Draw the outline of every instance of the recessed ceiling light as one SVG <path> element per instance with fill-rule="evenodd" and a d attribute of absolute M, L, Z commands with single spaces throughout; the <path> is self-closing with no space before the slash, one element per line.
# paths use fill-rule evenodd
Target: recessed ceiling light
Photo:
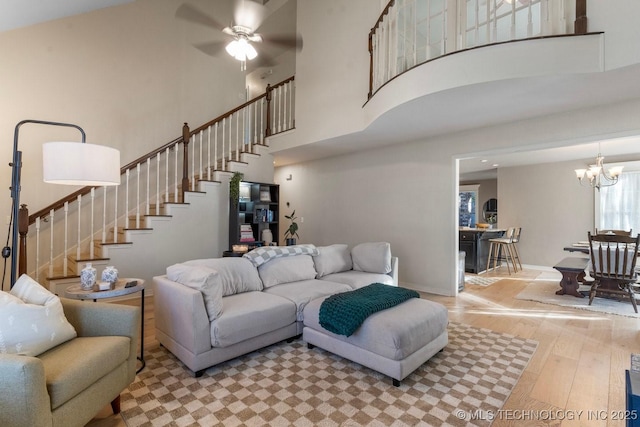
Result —
<path fill-rule="evenodd" d="M 497 167 L 500 165 L 496 163 L 491 166 L 493 167 Z"/>
<path fill-rule="evenodd" d="M 482 159 L 481 162 L 483 163 L 485 163 L 489 160 L 485 159 Z"/>

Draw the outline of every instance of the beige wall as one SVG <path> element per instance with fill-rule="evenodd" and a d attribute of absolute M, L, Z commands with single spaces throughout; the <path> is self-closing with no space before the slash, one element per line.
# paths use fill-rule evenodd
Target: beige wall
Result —
<path fill-rule="evenodd" d="M 219 36 L 210 29 L 176 19 L 174 13 L 183 0 L 138 0 L 131 3 L 7 32 L 0 33 L 0 55 L 2 62 L 0 69 L 0 132 L 5 142 L 0 145 L 0 158 L 5 166 L 11 157 L 13 132 L 16 124 L 25 118 L 76 123 L 87 132 L 87 141 L 120 148 L 123 165 L 181 135 L 182 123 L 186 121 L 195 127 L 240 104 L 244 98 L 244 75 L 239 70 L 237 62 L 223 57 L 210 57 L 193 47 L 194 43 L 212 40 Z M 22 201 L 34 210 L 72 192 L 73 188 L 42 183 L 40 144 L 51 138 L 63 138 L 75 141 L 81 136 L 76 131 L 26 124 L 20 131 L 20 148 L 24 153 Z M 0 176 L 0 188 L 9 188 L 10 174 L 8 168 Z M 190 2 L 204 10 L 211 10 L 211 3 L 205 0 Z M 2 212 L 8 212 L 9 191 L 2 202 Z"/>
<path fill-rule="evenodd" d="M 580 186 L 575 177 L 574 169 L 584 167 L 585 161 L 572 161 L 555 163 L 498 169 L 499 227 L 522 227 L 521 241 L 518 245 L 522 264 L 551 267 L 565 257 L 576 256 L 563 251 L 563 247 L 568 246 L 575 242 L 587 239 L 587 232 L 594 229 L 594 190 Z"/>

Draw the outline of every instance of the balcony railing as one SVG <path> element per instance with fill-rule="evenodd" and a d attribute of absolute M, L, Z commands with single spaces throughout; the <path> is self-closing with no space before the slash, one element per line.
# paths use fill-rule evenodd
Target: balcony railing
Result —
<path fill-rule="evenodd" d="M 451 53 L 480 46 L 530 38 L 570 34 L 585 34 L 587 29 L 586 0 L 390 0 L 369 34 L 370 70 L 369 99 L 384 85 L 397 76 L 419 65 Z"/>

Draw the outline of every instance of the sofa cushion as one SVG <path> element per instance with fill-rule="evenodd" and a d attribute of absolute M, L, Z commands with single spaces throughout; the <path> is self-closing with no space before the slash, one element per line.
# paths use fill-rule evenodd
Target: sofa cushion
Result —
<path fill-rule="evenodd" d="M 99 337 L 79 337 L 58 346 L 40 355 L 39 359 L 43 362 L 46 379 L 46 385 L 51 401 L 51 408 L 55 409 L 83 391 L 120 365 L 125 364 L 129 356 L 130 348 L 130 338 L 121 336 L 103 336 Z M 123 371 L 126 372 L 126 364 Z"/>
<path fill-rule="evenodd" d="M 226 347 L 293 324 L 296 320 L 296 307 L 294 303 L 284 298 L 263 292 L 245 292 L 223 298 L 225 309 L 221 316 L 211 323 L 211 342 L 213 347 Z"/>
<path fill-rule="evenodd" d="M 381 283 L 393 286 L 396 286 L 392 277 L 386 274 L 364 272 L 351 270 L 343 272 L 331 274 L 323 277 L 322 279 L 324 280 L 341 283 L 348 285 L 353 289 L 357 289 L 375 283 Z"/>
<path fill-rule="evenodd" d="M 303 317 L 302 313 L 306 305 L 312 300 L 322 297 L 352 290 L 350 286 L 344 284 L 322 280 L 313 279 L 296 282 L 287 283 L 267 288 L 264 292 L 283 297 L 290 300 L 296 304 L 296 319 L 303 322 Z"/>
<path fill-rule="evenodd" d="M 391 257 L 390 244 L 386 242 L 370 242 L 360 244 L 354 247 L 351 252 L 354 270 L 375 273 L 385 274 L 391 272 Z"/>
<path fill-rule="evenodd" d="M 273 259 L 268 262 L 263 264 L 258 267 L 258 272 L 263 283 L 264 288 L 267 288 L 284 283 L 295 282 L 303 280 L 314 279 L 317 275 L 311 255 L 297 255 Z"/>
<path fill-rule="evenodd" d="M 23 274 L 16 282 L 10 293 L 0 292 L 0 353 L 17 354 L 31 356 L 36 356 L 77 336 L 75 329 L 66 319 L 59 297 L 43 287 L 28 276 Z"/>
<path fill-rule="evenodd" d="M 217 271 L 222 284 L 223 296 L 233 295 L 238 293 L 254 291 L 261 291 L 263 288 L 262 282 L 255 267 L 249 260 L 239 257 L 226 257 L 224 258 L 198 259 L 184 262 L 183 264 L 207 267 Z"/>
<path fill-rule="evenodd" d="M 335 244 L 323 247 L 318 247 L 318 255 L 314 256 L 313 258 L 316 270 L 318 274 L 318 279 L 329 274 L 351 270 L 353 265 L 351 256 L 347 244 Z"/>
<path fill-rule="evenodd" d="M 215 320 L 223 312 L 222 285 L 217 271 L 203 266 L 195 266 L 183 264 L 175 264 L 168 267 L 166 271 L 168 279 L 199 291 L 202 293 L 207 313 L 210 321 Z"/>
<path fill-rule="evenodd" d="M 303 244 L 305 245 L 284 246 L 276 247 L 272 246 L 266 247 L 259 247 L 243 255 L 244 258 L 249 260 L 257 267 L 274 259 L 284 257 L 295 256 L 303 254 L 314 255 L 318 254 L 317 248 L 311 244 Z"/>

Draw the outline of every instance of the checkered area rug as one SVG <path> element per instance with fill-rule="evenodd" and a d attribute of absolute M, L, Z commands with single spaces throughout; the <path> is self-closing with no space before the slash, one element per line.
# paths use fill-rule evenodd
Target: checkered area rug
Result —
<path fill-rule="evenodd" d="M 188 370 L 164 348 L 160 347 L 146 353 L 146 368 L 137 376 L 136 380 L 122 395 L 122 414 L 127 426 L 415 426 L 488 426 L 491 421 L 471 420 L 471 415 L 477 411 L 496 411 L 502 407 L 535 351 L 537 342 L 450 322 L 448 346 L 403 380 L 400 387 L 394 387 L 388 377 L 318 348 L 308 349 L 301 339 L 289 343 L 283 342 L 218 365 L 207 370 L 201 378 L 193 378 Z"/>
<path fill-rule="evenodd" d="M 503 279 L 502 277 L 489 277 L 479 276 L 465 275 L 465 284 L 471 284 L 483 286 L 488 286 L 493 284 Z"/>

